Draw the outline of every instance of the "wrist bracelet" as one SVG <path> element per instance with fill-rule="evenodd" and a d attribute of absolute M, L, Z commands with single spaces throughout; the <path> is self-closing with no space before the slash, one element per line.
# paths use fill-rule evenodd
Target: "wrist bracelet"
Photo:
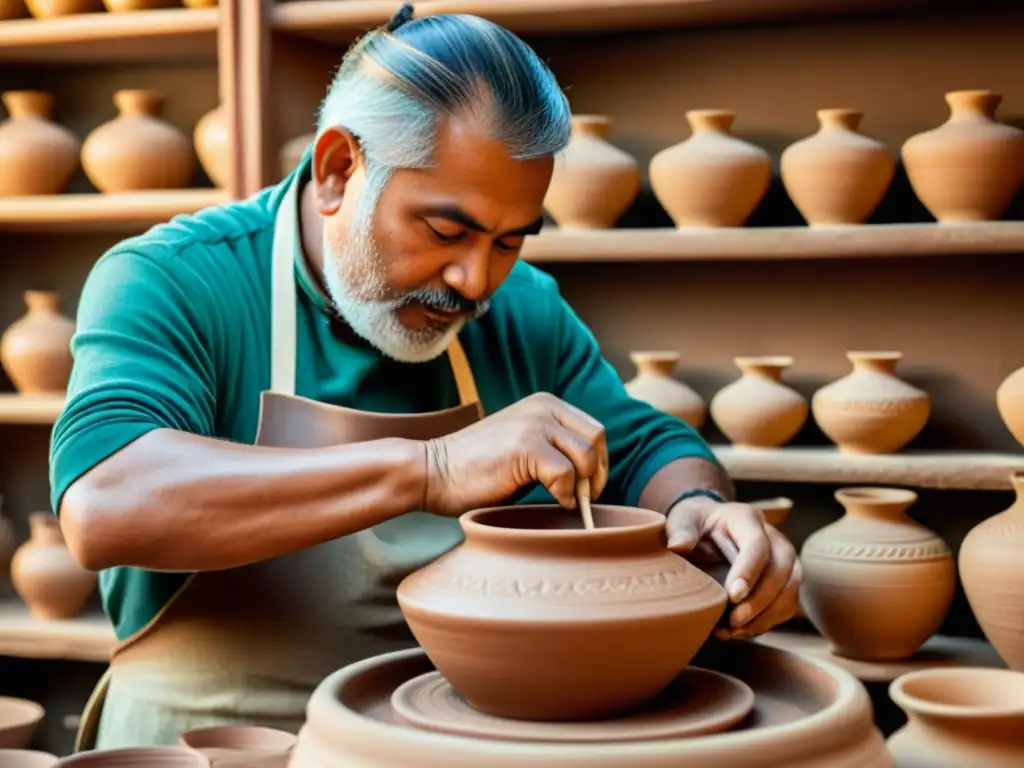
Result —
<path fill-rule="evenodd" d="M 712 489 L 697 488 L 688 490 L 679 495 L 669 506 L 667 511 L 671 511 L 678 504 L 690 498 L 699 497 L 703 497 L 711 499 L 719 503 L 724 503 L 727 501 L 723 495 Z"/>

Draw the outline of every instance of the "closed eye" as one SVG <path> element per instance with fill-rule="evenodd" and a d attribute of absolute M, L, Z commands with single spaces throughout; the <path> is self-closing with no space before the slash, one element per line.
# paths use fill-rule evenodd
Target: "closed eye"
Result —
<path fill-rule="evenodd" d="M 452 243 L 457 242 L 464 237 L 466 231 L 462 230 L 452 233 L 445 233 L 440 231 L 434 227 L 428 222 L 424 221 L 430 233 L 440 242 L 445 243 Z"/>
<path fill-rule="evenodd" d="M 524 241 L 523 235 L 515 238 L 497 240 L 495 244 L 501 250 L 509 252 L 515 252 L 521 249 Z"/>

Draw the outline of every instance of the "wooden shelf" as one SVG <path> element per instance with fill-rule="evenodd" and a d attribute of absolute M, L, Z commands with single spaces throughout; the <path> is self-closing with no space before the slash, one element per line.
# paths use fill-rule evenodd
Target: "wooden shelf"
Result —
<path fill-rule="evenodd" d="M 796 17 L 853 12 L 861 13 L 886 11 L 926 5 L 922 0 L 422 0 L 415 4 L 416 17 L 446 13 L 461 13 L 479 15 L 520 33 L 583 32 L 605 30 L 633 30 L 724 23 L 738 23 Z M 273 9 L 271 19 L 274 28 L 307 38 L 332 43 L 347 41 L 366 30 L 384 24 L 396 10 L 398 4 L 390 0 L 294 0 L 278 3 Z"/>
<path fill-rule="evenodd" d="M 857 661 L 833 655 L 828 649 L 828 640 L 817 634 L 775 630 L 755 639 L 760 643 L 786 651 L 827 661 L 843 668 L 864 682 L 889 682 L 903 674 L 924 669 L 952 666 L 967 666 L 993 668 L 1005 668 L 1005 664 L 988 642 L 981 640 L 936 635 L 930 638 L 914 656 L 907 660 L 879 663 Z"/>
<path fill-rule="evenodd" d="M 45 620 L 34 618 L 19 599 L 13 597 L 0 601 L 0 655 L 28 658 L 52 658 L 104 662 L 108 660 L 116 642 L 114 632 L 108 618 L 102 614 L 87 614 L 66 620 Z"/>
<path fill-rule="evenodd" d="M 1024 222 L 984 222 L 953 225 L 926 224 L 900 224 L 830 227 L 647 229 L 573 230 L 546 229 L 538 236 L 527 238 L 522 251 L 522 259 L 535 263 L 564 262 L 595 262 L 821 259 L 868 257 L 880 258 L 974 254 L 1007 254 L 1024 252 Z"/>
<path fill-rule="evenodd" d="M 52 64 L 79 61 L 112 62 L 130 60 L 161 60 L 172 58 L 214 57 L 217 50 L 218 8 L 204 9 L 175 9 L 114 13 L 92 13 L 45 19 L 20 19 L 0 21 L 0 61 L 37 62 Z"/>
<path fill-rule="evenodd" d="M 791 447 L 775 449 L 739 448 L 732 446 L 711 446 L 733 479 L 739 480 L 802 483 L 849 484 L 886 484 L 922 488 L 976 490 L 1011 490 L 1010 474 L 1015 471 L 1024 471 L 1024 455 L 959 452 L 907 452 L 889 455 L 865 455 L 840 453 L 835 447 Z"/>
<path fill-rule="evenodd" d="M 227 193 L 220 189 L 187 189 L 136 192 L 115 194 L 71 194 L 31 197 L 0 197 L 0 230 L 51 231 L 56 228 L 69 230 L 140 231 L 180 214 L 193 213 L 206 207 L 222 204 L 229 200 Z"/>
<path fill-rule="evenodd" d="M 13 393 L 0 393 L 0 424 L 53 424 L 60 414 L 63 408 L 65 400 L 64 395 L 24 395 Z"/>

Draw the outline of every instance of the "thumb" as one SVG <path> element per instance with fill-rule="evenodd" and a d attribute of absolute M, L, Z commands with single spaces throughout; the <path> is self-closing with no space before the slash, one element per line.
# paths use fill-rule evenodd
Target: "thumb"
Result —
<path fill-rule="evenodd" d="M 692 551 L 700 542 L 702 538 L 702 531 L 699 518 L 693 514 L 682 516 L 670 517 L 666 525 L 668 541 L 667 545 L 670 550 L 679 554 L 686 554 Z"/>

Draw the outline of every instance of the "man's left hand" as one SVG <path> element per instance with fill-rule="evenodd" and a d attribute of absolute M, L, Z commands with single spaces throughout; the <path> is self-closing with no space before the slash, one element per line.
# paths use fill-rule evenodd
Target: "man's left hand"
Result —
<path fill-rule="evenodd" d="M 715 635 L 725 639 L 744 639 L 765 633 L 777 625 L 793 617 L 798 605 L 802 570 L 793 546 L 783 534 L 766 522 L 762 512 L 749 504 L 717 501 L 699 496 L 683 500 L 669 510 L 666 527 L 669 548 L 706 570 L 717 564 L 729 563 L 728 573 L 724 582 L 732 607 L 727 626 L 719 629 Z"/>

